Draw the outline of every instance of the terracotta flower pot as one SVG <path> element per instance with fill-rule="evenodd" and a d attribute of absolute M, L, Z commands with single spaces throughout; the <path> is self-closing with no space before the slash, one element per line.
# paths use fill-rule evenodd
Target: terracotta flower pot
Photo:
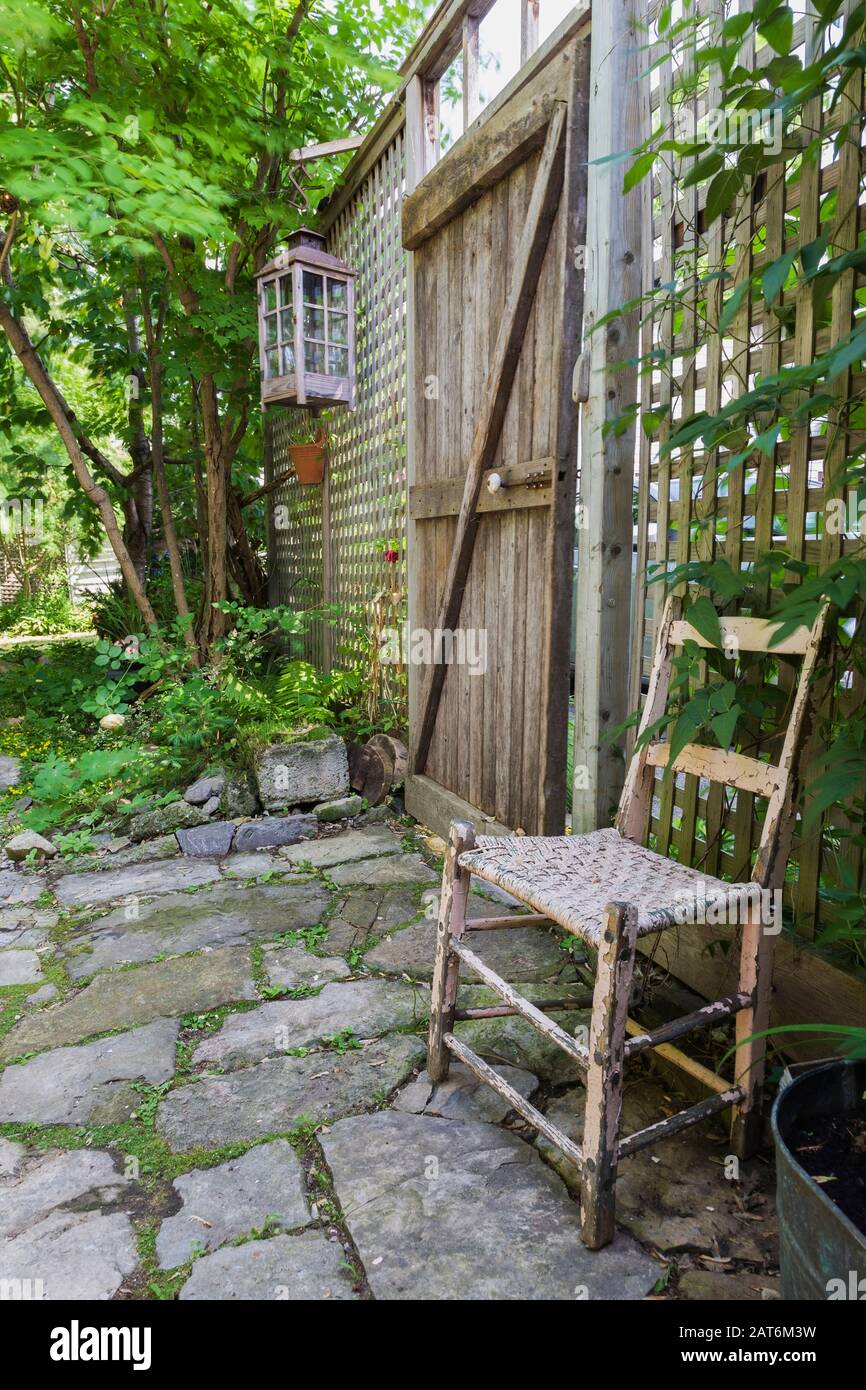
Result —
<path fill-rule="evenodd" d="M 325 432 L 321 431 L 315 440 L 309 443 L 289 445 L 288 449 L 298 482 L 303 485 L 317 485 L 323 482 L 325 459 Z"/>

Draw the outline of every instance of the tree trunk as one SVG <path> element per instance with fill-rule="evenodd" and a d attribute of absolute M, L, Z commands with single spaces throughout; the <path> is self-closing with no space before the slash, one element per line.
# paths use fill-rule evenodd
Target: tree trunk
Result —
<path fill-rule="evenodd" d="M 156 618 L 124 541 L 107 491 L 95 482 L 87 466 L 83 452 L 67 416 L 61 396 L 34 347 L 23 325 L 12 313 L 6 303 L 0 298 L 0 323 L 15 353 L 40 396 L 64 444 L 77 480 L 88 498 L 98 510 L 107 536 L 119 564 L 129 592 L 147 625 L 156 624 Z"/>
<path fill-rule="evenodd" d="M 226 601 L 229 597 L 226 553 L 228 536 L 227 517 L 228 489 L 228 474 L 214 378 L 208 375 L 202 378 L 200 393 L 206 474 L 208 547 L 205 585 L 207 608 L 203 616 L 202 641 L 205 650 L 209 652 L 214 642 L 225 636 L 229 628 L 228 616 L 213 605 Z"/>

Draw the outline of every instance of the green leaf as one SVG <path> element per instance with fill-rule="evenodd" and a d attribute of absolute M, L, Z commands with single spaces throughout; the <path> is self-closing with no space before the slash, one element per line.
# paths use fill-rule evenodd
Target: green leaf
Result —
<path fill-rule="evenodd" d="M 723 649 L 723 638 L 718 614 L 710 599 L 705 596 L 701 596 L 689 606 L 685 616 L 687 621 L 713 646 L 719 649 Z"/>
<path fill-rule="evenodd" d="M 623 185 L 623 192 L 626 193 L 640 183 L 651 170 L 654 164 L 656 156 L 655 150 L 649 150 L 638 156 L 624 176 Z"/>
<path fill-rule="evenodd" d="M 743 176 L 738 169 L 726 169 L 716 175 L 709 187 L 705 212 L 705 227 L 709 227 L 714 222 L 725 212 L 740 190 L 743 184 Z"/>
<path fill-rule="evenodd" d="M 730 709 L 715 716 L 711 722 L 711 727 L 721 747 L 727 750 L 731 745 L 736 725 L 741 713 L 741 708 L 739 704 L 733 704 Z"/>
<path fill-rule="evenodd" d="M 779 55 L 785 55 L 789 53 L 793 42 L 794 18 L 792 11 L 787 5 L 780 5 L 765 19 L 758 22 L 758 32 L 774 49 Z"/>
<path fill-rule="evenodd" d="M 787 279 L 791 268 L 797 255 L 797 251 L 793 250 L 782 255 L 765 269 L 762 279 L 762 291 L 766 304 L 772 304 L 781 292 Z"/>

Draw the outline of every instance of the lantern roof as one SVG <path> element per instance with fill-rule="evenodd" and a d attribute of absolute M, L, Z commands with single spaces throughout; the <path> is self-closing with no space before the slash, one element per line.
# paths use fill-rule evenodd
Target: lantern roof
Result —
<path fill-rule="evenodd" d="M 255 279 L 287 269 L 296 261 L 324 272 L 331 272 L 346 276 L 354 276 L 357 272 L 351 269 L 345 262 L 325 251 L 324 247 L 325 239 L 322 234 L 306 228 L 301 228 L 292 234 L 286 249 L 256 273 Z"/>

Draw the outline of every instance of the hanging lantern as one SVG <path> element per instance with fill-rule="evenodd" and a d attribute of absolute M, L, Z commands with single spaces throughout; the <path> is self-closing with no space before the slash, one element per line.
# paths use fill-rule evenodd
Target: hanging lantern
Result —
<path fill-rule="evenodd" d="M 354 405 L 355 345 L 354 299 L 354 270 L 324 250 L 324 237 L 303 228 L 292 236 L 287 250 L 259 271 L 259 329 L 262 405 L 278 403 L 301 406 Z"/>

